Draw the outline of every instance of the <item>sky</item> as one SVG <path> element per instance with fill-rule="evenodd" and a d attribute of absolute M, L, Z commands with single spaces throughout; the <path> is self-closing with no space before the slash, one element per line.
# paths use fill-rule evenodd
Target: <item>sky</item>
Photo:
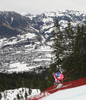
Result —
<path fill-rule="evenodd" d="M 20 13 L 27 13 L 36 14 L 40 14 L 44 12 L 50 11 L 63 10 L 71 10 L 82 11 L 86 11 L 86 0 L 0 0 L 0 11 L 14 11 Z"/>

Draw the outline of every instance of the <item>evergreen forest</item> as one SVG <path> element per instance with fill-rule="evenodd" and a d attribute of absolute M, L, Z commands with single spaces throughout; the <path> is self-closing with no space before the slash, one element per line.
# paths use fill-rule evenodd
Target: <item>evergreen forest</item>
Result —
<path fill-rule="evenodd" d="M 70 70 L 71 72 L 67 75 L 68 79 L 64 81 L 70 81 L 78 79 L 85 77 L 86 77 L 86 23 L 85 23 L 81 25 L 81 23 L 79 26 L 79 24 L 75 27 L 72 26 L 69 20 L 68 23 L 68 24 L 64 31 L 61 30 L 61 25 L 60 27 L 59 23 L 57 19 L 55 26 L 55 28 L 53 32 L 53 44 L 52 46 L 53 50 L 52 55 L 54 55 L 53 58 L 53 62 L 50 66 L 50 68 L 48 74 L 48 81 L 54 82 L 54 80 L 52 76 L 51 77 L 52 73 L 53 72 L 57 72 L 59 71 L 64 74 L 65 77 L 66 75 Z M 49 86 L 52 86 L 50 85 L 52 84 L 48 83 Z"/>
<path fill-rule="evenodd" d="M 63 30 L 61 30 L 61 27 L 57 19 L 53 32 L 52 37 L 52 39 L 53 43 L 51 47 L 53 49 L 52 56 L 52 63 L 51 63 L 49 68 L 46 68 L 46 70 L 39 73 L 38 74 L 34 72 L 34 73 L 29 72 L 19 73 L 5 74 L 7 73 L 0 73 L 0 91 L 8 90 L 9 89 L 13 89 L 17 88 L 24 87 L 35 89 L 41 89 L 39 90 L 43 91 L 49 87 L 53 85 L 54 81 L 54 79 L 52 75 L 52 72 L 57 72 L 59 71 L 63 73 L 64 75 L 65 76 L 71 69 L 72 71 L 68 76 L 69 79 L 64 81 L 69 81 L 79 79 L 85 77 L 86 77 L 86 25 L 85 23 L 81 25 L 77 25 L 76 27 L 73 27 L 70 22 L 69 20 L 68 23 L 67 27 Z"/>

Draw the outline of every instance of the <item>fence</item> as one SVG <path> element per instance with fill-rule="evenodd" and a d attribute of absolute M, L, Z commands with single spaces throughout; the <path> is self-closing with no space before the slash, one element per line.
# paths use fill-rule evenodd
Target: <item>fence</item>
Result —
<path fill-rule="evenodd" d="M 63 83 L 63 87 L 56 89 L 57 85 L 55 85 L 47 89 L 43 92 L 37 95 L 32 98 L 28 99 L 29 100 L 38 100 L 44 97 L 56 92 L 57 91 L 66 89 L 75 87 L 85 85 L 86 83 L 86 77 L 84 78 L 83 78 L 73 81 L 65 82 Z"/>

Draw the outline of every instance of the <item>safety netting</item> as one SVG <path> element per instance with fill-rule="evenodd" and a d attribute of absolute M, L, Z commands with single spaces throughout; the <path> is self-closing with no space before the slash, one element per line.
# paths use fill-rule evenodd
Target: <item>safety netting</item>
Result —
<path fill-rule="evenodd" d="M 42 98 L 47 96 L 60 90 L 68 89 L 71 88 L 81 86 L 86 84 L 86 77 L 84 78 L 78 79 L 73 81 L 65 82 L 63 83 L 63 87 L 57 88 L 57 85 L 55 85 L 47 89 L 43 92 L 27 100 L 40 100 Z"/>

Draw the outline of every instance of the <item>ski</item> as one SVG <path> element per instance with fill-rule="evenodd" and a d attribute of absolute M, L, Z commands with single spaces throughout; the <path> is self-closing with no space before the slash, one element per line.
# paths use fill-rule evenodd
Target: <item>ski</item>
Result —
<path fill-rule="evenodd" d="M 65 85 L 64 85 L 61 83 L 57 85 L 58 86 L 53 89 L 52 89 L 48 91 L 52 91 L 58 89 L 65 87 L 67 87 L 71 85 L 72 85 L 72 83 Z"/>

